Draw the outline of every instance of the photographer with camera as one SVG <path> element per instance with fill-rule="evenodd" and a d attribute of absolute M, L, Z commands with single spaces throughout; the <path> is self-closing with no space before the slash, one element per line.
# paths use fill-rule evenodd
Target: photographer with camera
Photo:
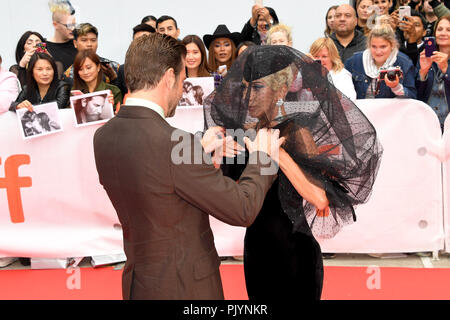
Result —
<path fill-rule="evenodd" d="M 356 53 L 349 59 L 345 63 L 345 68 L 352 73 L 352 78 L 357 94 L 357 99 L 376 98 L 396 98 L 394 97 L 416 98 L 415 78 L 416 74 L 416 69 L 409 58 L 398 50 L 399 46 L 393 30 L 388 23 L 376 25 L 371 31 L 368 36 L 368 45 L 365 51 Z"/>
<path fill-rule="evenodd" d="M 265 7 L 259 4 L 255 4 L 252 8 L 252 15 L 249 21 L 246 23 L 241 32 L 242 41 L 251 41 L 258 45 L 264 44 L 266 39 L 267 32 L 273 25 L 277 25 L 279 21 L 277 16 L 275 10 L 269 7 Z"/>
<path fill-rule="evenodd" d="M 448 62 L 450 54 L 450 14 L 441 18 L 437 21 L 434 35 L 436 44 L 434 48 L 434 38 L 429 39 L 425 39 L 425 50 L 421 52 L 419 62 L 419 74 L 416 82 L 418 93 L 418 99 L 428 104 L 438 116 L 441 126 L 442 131 L 443 129 L 445 120 L 449 112 L 450 104 L 450 74 L 448 66 Z"/>

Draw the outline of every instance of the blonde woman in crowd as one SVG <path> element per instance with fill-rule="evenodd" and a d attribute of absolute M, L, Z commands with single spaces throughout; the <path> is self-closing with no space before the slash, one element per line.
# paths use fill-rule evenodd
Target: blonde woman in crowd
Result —
<path fill-rule="evenodd" d="M 357 52 L 345 62 L 345 68 L 351 72 L 358 99 L 375 98 L 393 98 L 397 97 L 416 98 L 415 78 L 416 72 L 415 68 L 408 56 L 398 50 L 399 45 L 396 39 L 394 31 L 388 23 L 380 23 L 375 26 L 368 35 L 367 42 L 367 49 L 361 52 Z M 386 73 L 381 71 L 386 68 L 391 69 L 396 67 L 400 68 L 390 80 Z"/>
<path fill-rule="evenodd" d="M 290 27 L 283 24 L 279 24 L 274 26 L 268 31 L 266 44 L 269 45 L 285 45 L 291 47 L 292 47 L 292 34 L 291 29 Z"/>
<path fill-rule="evenodd" d="M 354 102 L 356 99 L 356 92 L 352 80 L 352 76 L 350 72 L 345 69 L 333 40 L 329 38 L 318 38 L 311 46 L 309 52 L 312 57 L 316 60 L 320 60 L 322 66 L 328 70 L 334 85 L 338 89 Z"/>

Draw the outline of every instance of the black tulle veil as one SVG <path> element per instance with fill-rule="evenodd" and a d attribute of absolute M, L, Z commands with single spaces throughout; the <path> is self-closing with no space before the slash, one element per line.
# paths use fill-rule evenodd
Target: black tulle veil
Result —
<path fill-rule="evenodd" d="M 369 199 L 381 160 L 382 148 L 378 141 L 375 128 L 354 103 L 333 86 L 326 70 L 319 64 L 295 49 L 285 46 L 252 46 L 239 56 L 217 90 L 205 100 L 205 127 L 221 126 L 227 129 L 237 130 L 258 129 L 266 127 L 279 129 L 286 141 L 283 147 L 305 174 L 311 182 L 320 186 L 325 190 L 330 204 L 328 210 L 318 212 L 312 204 L 304 201 L 280 169 L 279 173 L 279 197 L 283 210 L 293 223 L 293 231 L 306 233 L 323 238 L 330 238 L 336 235 L 342 227 L 356 221 L 354 206 L 365 202 Z"/>

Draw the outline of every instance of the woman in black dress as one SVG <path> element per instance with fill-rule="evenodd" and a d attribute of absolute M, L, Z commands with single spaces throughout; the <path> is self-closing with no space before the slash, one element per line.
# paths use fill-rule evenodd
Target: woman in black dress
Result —
<path fill-rule="evenodd" d="M 262 209 L 252 226 L 247 228 L 244 246 L 244 266 L 247 290 L 250 299 L 283 300 L 318 300 L 321 296 L 323 281 L 323 267 L 321 251 L 316 237 L 331 238 L 344 226 L 356 220 L 353 206 L 365 202 L 369 197 L 378 169 L 382 151 L 377 139 L 374 127 L 350 99 L 341 94 L 328 80 L 327 71 L 318 64 L 295 49 L 284 46 L 257 46 L 249 48 L 238 58 L 219 88 L 207 99 L 205 109 L 206 127 L 217 126 L 236 130 L 235 138 L 242 146 L 243 130 L 267 128 L 279 129 L 286 141 L 280 150 L 279 161 L 280 169 L 277 180 L 268 193 Z M 222 166 L 225 175 L 238 179 L 244 166 L 236 164 L 226 164 Z M 238 156 L 238 163 L 244 162 Z"/>

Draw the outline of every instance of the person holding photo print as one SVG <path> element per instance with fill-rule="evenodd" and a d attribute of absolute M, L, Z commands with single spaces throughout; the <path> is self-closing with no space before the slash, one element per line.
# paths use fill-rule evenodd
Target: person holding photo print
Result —
<path fill-rule="evenodd" d="M 104 107 L 107 101 L 108 96 L 104 95 L 97 95 L 99 96 L 94 96 L 87 98 L 83 98 L 77 101 L 74 108 L 76 114 L 78 124 L 85 123 L 94 122 L 103 120 L 107 119 L 103 115 Z M 111 97 L 109 95 L 109 100 Z"/>
<path fill-rule="evenodd" d="M 77 54 L 73 65 L 74 69 L 74 83 L 72 91 L 77 90 L 84 94 L 107 90 L 110 90 L 111 93 L 108 98 L 110 103 L 112 104 L 115 111 L 119 109 L 122 101 L 122 94 L 119 88 L 114 85 L 106 83 L 103 79 L 103 74 L 99 57 L 93 50 L 87 50 L 85 51 L 81 51 Z"/>
<path fill-rule="evenodd" d="M 33 111 L 33 106 L 56 101 L 59 109 L 67 108 L 69 105 L 69 88 L 65 82 L 59 80 L 58 77 L 57 67 L 54 60 L 48 53 L 36 52 L 31 57 L 27 70 L 26 84 L 16 100 L 16 101 L 11 104 L 10 111 L 14 111 L 17 109 L 26 108 L 30 111 Z"/>

